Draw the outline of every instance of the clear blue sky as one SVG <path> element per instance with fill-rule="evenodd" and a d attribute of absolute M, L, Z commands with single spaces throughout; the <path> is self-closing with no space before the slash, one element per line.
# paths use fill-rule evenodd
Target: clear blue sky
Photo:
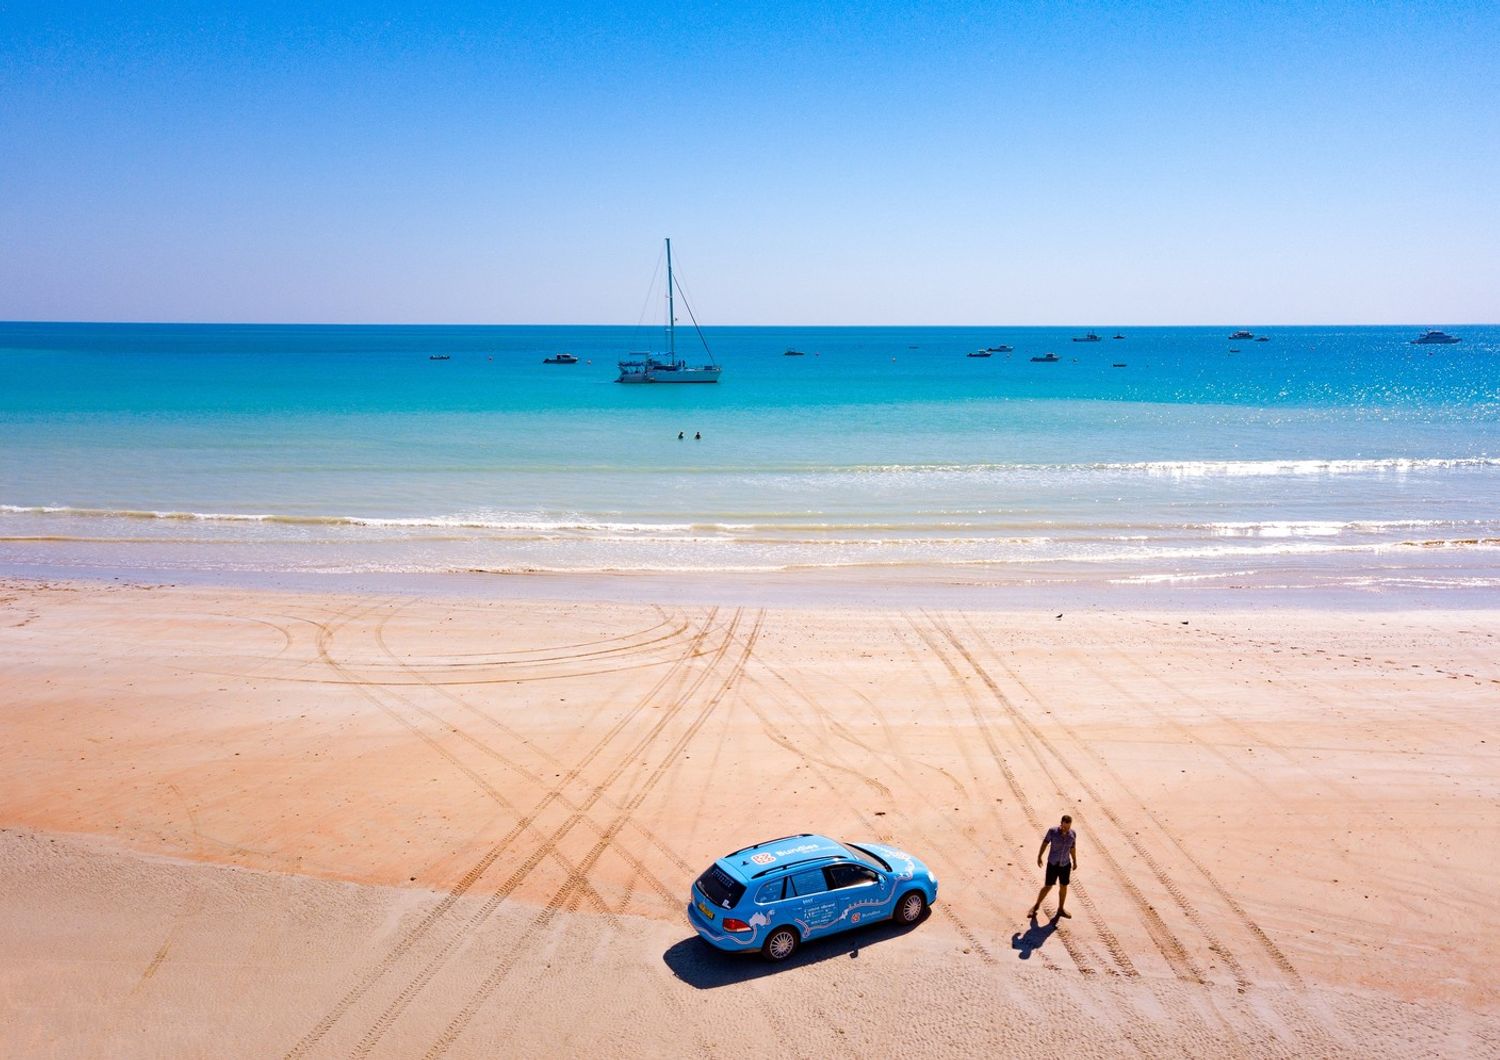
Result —
<path fill-rule="evenodd" d="M 1500 314 L 1500 3 L 1487 2 L 1243 4 L 1143 3 L 406 4 L 0 3 L 0 319 L 635 323 L 665 234 L 671 236 L 700 320 L 715 324 L 1493 322 Z"/>

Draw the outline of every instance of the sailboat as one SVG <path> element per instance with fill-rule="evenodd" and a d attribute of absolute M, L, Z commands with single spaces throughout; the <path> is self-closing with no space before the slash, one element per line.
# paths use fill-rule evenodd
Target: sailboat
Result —
<path fill-rule="evenodd" d="M 620 374 L 616 381 L 620 383 L 717 383 L 722 369 L 713 359 L 684 294 L 683 300 L 711 363 L 694 367 L 678 356 L 675 345 L 675 295 L 682 293 L 676 286 L 673 274 L 670 238 L 666 238 L 668 312 L 666 331 L 667 350 L 665 360 L 648 353 L 632 354 L 630 359 L 619 361 Z"/>

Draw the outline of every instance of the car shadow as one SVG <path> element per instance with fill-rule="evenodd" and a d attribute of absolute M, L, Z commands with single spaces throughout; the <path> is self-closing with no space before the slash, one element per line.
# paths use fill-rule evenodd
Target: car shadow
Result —
<path fill-rule="evenodd" d="M 1023 960 L 1029 959 L 1032 953 L 1043 945 L 1057 929 L 1057 920 L 1050 920 L 1044 924 L 1039 924 L 1033 917 L 1028 928 L 1024 933 L 1019 932 L 1012 934 L 1011 947 L 1018 951 L 1019 958 Z"/>
<path fill-rule="evenodd" d="M 817 938 L 804 942 L 793 956 L 782 962 L 774 964 L 763 959 L 757 951 L 735 953 L 718 950 L 695 934 L 674 944 L 663 953 L 663 960 L 677 978 L 698 989 L 712 989 L 750 981 L 763 977 L 840 958 L 857 959 L 864 948 L 901 937 L 923 924 L 931 913 L 925 910 L 923 916 L 913 924 L 903 925 L 889 920 L 822 938 Z"/>

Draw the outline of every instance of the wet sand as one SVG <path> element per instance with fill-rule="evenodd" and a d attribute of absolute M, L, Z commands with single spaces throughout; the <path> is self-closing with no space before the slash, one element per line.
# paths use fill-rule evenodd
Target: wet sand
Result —
<path fill-rule="evenodd" d="M 0 670 L 6 738 L 0 748 L 0 1053 L 7 1055 L 797 1055 L 874 1054 L 990 1055 L 1023 1048 L 1067 1055 L 1493 1055 L 1500 1051 L 1499 762 L 1493 724 L 1500 698 L 1497 612 L 1088 612 L 639 605 L 14 582 L 0 587 Z M 943 882 L 932 916 L 908 931 L 879 925 L 810 944 L 783 969 L 711 952 L 693 936 L 682 910 L 691 879 L 719 853 L 796 830 L 885 840 L 926 858 Z M 1040 832 L 1070 811 L 1081 835 L 1070 921 L 1027 925 Z"/>

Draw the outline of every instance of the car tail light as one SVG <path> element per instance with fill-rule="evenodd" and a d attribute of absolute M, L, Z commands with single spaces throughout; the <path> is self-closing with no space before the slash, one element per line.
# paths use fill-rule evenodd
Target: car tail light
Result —
<path fill-rule="evenodd" d="M 746 932 L 752 930 L 749 924 L 741 920 L 733 918 L 725 918 L 722 922 L 722 926 L 727 930 L 737 932 Z"/>

